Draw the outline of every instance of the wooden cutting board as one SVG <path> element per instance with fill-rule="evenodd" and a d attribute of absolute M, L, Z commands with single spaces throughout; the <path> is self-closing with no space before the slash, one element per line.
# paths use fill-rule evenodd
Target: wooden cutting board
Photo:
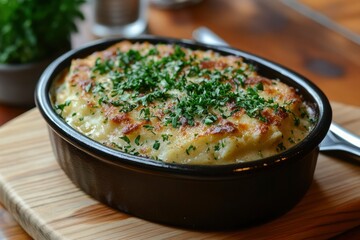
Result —
<path fill-rule="evenodd" d="M 37 109 L 33 109 L 0 128 L 0 199 L 3 204 L 25 230 L 35 239 L 191 239 L 253 239 L 257 238 L 276 239 L 302 239 L 306 238 L 325 239 L 335 236 L 347 230 L 360 225 L 360 167 L 342 160 L 323 155 L 319 156 L 313 183 L 307 194 L 297 206 L 285 215 L 268 223 L 256 227 L 227 232 L 195 231 L 165 226 L 136 218 L 109 208 L 93 199 L 74 186 L 57 164 L 50 146 L 46 124 Z M 360 108 L 333 103 L 334 120 L 351 130 L 360 134 Z"/>

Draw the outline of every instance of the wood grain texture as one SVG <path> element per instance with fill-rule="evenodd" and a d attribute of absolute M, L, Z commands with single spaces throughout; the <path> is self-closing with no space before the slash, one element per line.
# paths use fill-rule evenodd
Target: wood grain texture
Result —
<path fill-rule="evenodd" d="M 308 193 L 296 207 L 283 216 L 263 225 L 251 228 L 228 232 L 206 232 L 192 231 L 161 225 L 136 218 L 109 208 L 88 196 L 72 184 L 56 163 L 50 145 L 46 125 L 36 108 L 6 124 L 0 130 L 0 200 L 19 223 L 34 239 L 187 239 L 191 238 L 212 239 L 246 239 L 263 238 L 280 239 L 287 238 L 300 239 L 307 238 L 326 239 L 339 234 L 360 224 L 360 171 L 359 167 L 338 159 L 320 155 L 313 183 Z M 360 109 L 356 107 L 351 107 L 341 104 L 333 103 L 335 121 L 360 134 Z"/>

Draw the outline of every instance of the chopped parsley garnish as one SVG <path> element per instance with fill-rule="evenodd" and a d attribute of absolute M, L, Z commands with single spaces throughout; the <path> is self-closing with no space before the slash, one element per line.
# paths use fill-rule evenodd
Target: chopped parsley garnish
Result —
<path fill-rule="evenodd" d="M 186 125 L 193 126 L 198 123 L 209 125 L 215 124 L 222 118 L 227 118 L 242 110 L 250 117 L 267 123 L 267 119 L 263 114 L 264 109 L 272 109 L 276 114 L 281 107 L 284 112 L 289 112 L 286 108 L 287 102 L 281 106 L 272 99 L 266 99 L 259 93 L 265 89 L 262 81 L 252 85 L 246 83 L 249 74 L 256 69 L 250 63 L 247 69 L 240 68 L 242 62 L 238 62 L 239 68 L 233 66 L 219 69 L 210 64 L 216 64 L 206 58 L 200 59 L 195 55 L 187 54 L 185 49 L 178 45 L 174 45 L 173 52 L 168 55 L 160 55 L 157 45 L 147 51 L 131 49 L 125 52 L 117 50 L 116 54 L 103 59 L 97 58 L 92 69 L 92 75 L 97 74 L 108 77 L 111 82 L 96 81 L 89 83 L 84 87 L 85 91 L 93 94 L 100 106 L 105 104 L 117 107 L 119 112 L 127 113 L 140 108 L 139 118 L 148 121 L 155 116 L 154 111 L 160 111 L 163 124 L 172 126 L 176 128 Z M 67 102 L 54 107 L 60 115 L 65 107 L 71 103 Z M 299 118 L 292 114 L 295 127 L 300 124 Z M 308 117 L 305 109 L 301 109 L 301 117 Z M 160 105 L 160 104 L 170 100 L 172 104 Z"/>
<path fill-rule="evenodd" d="M 65 107 L 69 106 L 71 104 L 71 100 L 66 100 L 68 101 L 64 101 L 66 102 L 62 104 L 56 104 L 54 107 L 57 113 L 61 116 L 63 112 Z"/>
<path fill-rule="evenodd" d="M 90 84 L 86 86 L 86 90 L 98 95 L 98 104 L 109 104 L 118 108 L 120 112 L 129 112 L 140 107 L 140 118 L 149 121 L 153 115 L 150 108 L 151 104 L 173 100 L 173 104 L 164 111 L 163 121 L 165 125 L 170 125 L 175 128 L 185 125 L 194 126 L 198 121 L 208 125 L 216 124 L 219 118 L 227 118 L 243 108 L 247 115 L 264 122 L 268 120 L 262 115 L 262 111 L 268 107 L 275 111 L 279 110 L 279 104 L 270 99 L 266 99 L 260 96 L 259 92 L 264 90 L 264 84 L 260 82 L 253 86 L 246 84 L 249 72 L 254 71 L 254 67 L 249 64 L 247 69 L 228 67 L 222 70 L 215 68 L 202 67 L 202 64 L 212 64 L 209 59 L 200 59 L 193 55 L 188 56 L 182 46 L 174 45 L 174 51 L 170 55 L 160 56 L 156 46 L 146 53 L 131 49 L 126 52 L 118 51 L 116 56 L 108 59 L 97 58 L 91 73 L 108 74 L 112 84 L 111 94 L 104 92 L 105 86 L 101 83 Z M 298 119 L 294 117 L 294 125 L 299 124 Z M 233 106 L 230 112 L 229 105 Z"/>
<path fill-rule="evenodd" d="M 152 130 L 154 130 L 154 126 L 146 124 L 147 125 L 143 125 L 144 128 L 151 132 L 151 133 L 155 135 L 155 132 Z"/>
<path fill-rule="evenodd" d="M 218 143 L 214 146 L 214 151 L 219 151 L 220 149 L 225 147 L 225 143 L 222 141 Z"/>
<path fill-rule="evenodd" d="M 145 126 L 142 126 L 148 130 L 153 130 L 154 128 L 154 126 L 150 125 L 144 125 Z"/>
<path fill-rule="evenodd" d="M 153 147 L 156 151 L 157 150 L 160 148 L 160 142 L 157 140 L 156 139 L 153 145 Z"/>
<path fill-rule="evenodd" d="M 140 144 L 140 140 L 141 136 L 139 134 L 135 139 L 134 141 L 137 146 L 141 145 Z"/>
<path fill-rule="evenodd" d="M 130 139 L 125 135 L 121 137 L 118 137 L 123 140 L 128 144 L 130 144 L 131 140 L 130 142 Z"/>
<path fill-rule="evenodd" d="M 195 151 L 196 149 L 196 147 L 192 145 L 190 145 L 186 150 L 187 156 L 188 154 L 189 156 L 191 151 Z"/>
<path fill-rule="evenodd" d="M 170 134 L 163 134 L 161 135 L 163 142 L 169 141 L 169 138 L 173 136 Z"/>
<path fill-rule="evenodd" d="M 280 142 L 277 146 L 277 148 L 276 148 L 278 152 L 280 152 L 286 150 L 286 147 L 285 147 L 283 142 Z"/>
<path fill-rule="evenodd" d="M 211 159 L 221 159 L 224 151 L 232 149 L 232 145 L 225 146 L 228 142 L 240 140 L 247 131 L 267 135 L 277 127 L 286 127 L 289 122 L 300 136 L 291 131 L 291 135 L 285 134 L 275 147 L 271 146 L 273 151 L 283 151 L 292 144 L 296 144 L 301 136 L 311 128 L 310 124 L 317 120 L 306 104 L 302 104 L 297 95 L 288 94 L 288 89 L 278 80 L 270 80 L 256 74 L 255 66 L 243 62 L 241 58 L 221 56 L 220 54 L 211 52 L 193 51 L 178 45 L 163 46 L 134 44 L 129 50 L 100 53 L 96 59 L 92 57 L 86 59 L 86 66 L 90 59 L 94 62 L 90 71 L 80 72 L 82 64 L 70 69 L 70 82 L 65 81 L 64 91 L 70 90 L 75 96 L 71 96 L 73 103 L 68 112 L 63 110 L 71 104 L 70 100 L 58 100 L 53 109 L 61 116 L 67 114 L 66 122 L 84 121 L 80 125 L 94 124 L 89 115 L 95 115 L 95 119 L 101 119 L 96 124 L 110 124 L 115 130 L 104 144 L 117 148 L 125 152 L 157 159 L 160 148 L 163 153 L 172 143 L 180 149 L 187 159 L 202 149 L 200 138 L 216 135 L 216 137 L 206 140 L 205 152 L 211 155 Z M 255 153 L 261 157 L 267 155 L 267 149 L 262 148 Z M 79 105 L 86 107 L 86 111 L 79 109 Z M 227 138 L 230 134 L 237 139 Z M 181 135 L 180 142 L 177 134 Z M 250 125 L 248 118 L 252 118 Z M 148 138 L 151 133 L 155 135 Z M 69 119 L 69 115 L 74 119 Z M 115 141 L 113 136 L 117 136 Z"/>
<path fill-rule="evenodd" d="M 110 60 L 102 60 L 101 58 L 97 58 L 95 62 L 95 64 L 92 70 L 93 74 L 94 73 L 98 72 L 100 74 L 104 74 L 110 72 L 114 65 L 114 63 L 113 61 L 109 59 Z"/>

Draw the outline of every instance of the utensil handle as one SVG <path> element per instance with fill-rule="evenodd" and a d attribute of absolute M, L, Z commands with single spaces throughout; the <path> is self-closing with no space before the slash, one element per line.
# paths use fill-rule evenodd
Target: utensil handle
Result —
<path fill-rule="evenodd" d="M 350 153 L 356 156 L 360 159 L 360 137 L 348 131 L 334 122 L 332 122 L 328 134 L 332 134 L 336 139 L 336 145 L 334 145 L 331 149 L 329 146 L 329 150 L 338 150 Z"/>
<path fill-rule="evenodd" d="M 193 39 L 197 42 L 205 44 L 221 46 L 229 46 L 229 44 L 224 40 L 217 35 L 209 29 L 205 27 L 199 27 L 193 31 Z"/>
<path fill-rule="evenodd" d="M 334 134 L 339 138 L 353 146 L 357 148 L 360 157 L 360 137 L 350 132 L 336 123 L 332 122 L 330 127 L 330 131 Z"/>

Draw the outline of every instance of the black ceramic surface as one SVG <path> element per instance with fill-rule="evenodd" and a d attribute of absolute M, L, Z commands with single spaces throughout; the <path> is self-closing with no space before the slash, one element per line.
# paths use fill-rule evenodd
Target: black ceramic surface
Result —
<path fill-rule="evenodd" d="M 51 85 L 59 74 L 70 65 L 71 59 L 84 57 L 96 51 L 100 51 L 124 39 L 114 39 L 95 42 L 85 47 L 68 52 L 52 63 L 42 75 L 36 90 L 36 104 L 49 126 L 50 138 L 57 161 L 69 178 L 84 191 L 96 199 L 114 208 L 141 218 L 161 223 L 199 229 L 223 229 L 247 226 L 264 222 L 285 213 L 297 204 L 307 191 L 312 181 L 318 155 L 318 145 L 325 136 L 331 123 L 331 107 L 325 95 L 312 83 L 303 77 L 279 65 L 250 54 L 231 48 L 194 44 L 190 41 L 146 36 L 141 38 L 126 39 L 133 42 L 174 43 L 193 49 L 211 49 L 226 55 L 238 55 L 255 65 L 260 74 L 269 78 L 278 78 L 297 89 L 306 101 L 311 103 L 318 115 L 318 121 L 312 131 L 302 142 L 278 155 L 250 162 L 218 166 L 170 164 L 131 155 L 106 147 L 90 139 L 68 126 L 53 110 L 51 100 Z"/>

